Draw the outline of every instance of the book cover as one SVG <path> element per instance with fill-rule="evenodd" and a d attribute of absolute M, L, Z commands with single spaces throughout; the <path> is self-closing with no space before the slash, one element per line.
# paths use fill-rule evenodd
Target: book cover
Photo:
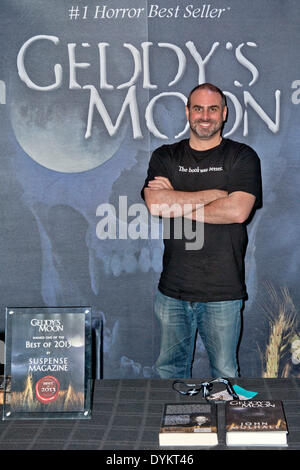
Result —
<path fill-rule="evenodd" d="M 208 403 L 168 403 L 164 407 L 159 437 L 159 442 L 161 446 L 170 446 L 213 445 L 218 445 L 217 426 L 217 420 L 216 405 Z"/>
<path fill-rule="evenodd" d="M 226 403 L 226 445 L 287 445 L 287 432 L 288 434 L 287 424 L 284 413 L 282 401 L 276 400 L 234 400 Z"/>

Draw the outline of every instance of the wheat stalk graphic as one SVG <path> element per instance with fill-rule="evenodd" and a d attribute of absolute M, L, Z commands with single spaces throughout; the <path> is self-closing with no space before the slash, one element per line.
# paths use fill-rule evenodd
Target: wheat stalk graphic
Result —
<path fill-rule="evenodd" d="M 280 361 L 286 352 L 288 347 L 295 332 L 296 318 L 297 312 L 295 306 L 287 288 L 282 288 L 277 292 L 272 284 L 267 283 L 267 289 L 269 292 L 270 301 L 265 308 L 267 316 L 269 320 L 269 339 L 265 350 L 264 359 L 264 370 L 262 376 L 266 378 L 278 377 L 280 372 Z M 283 377 L 287 377 L 291 366 L 287 364 L 283 369 L 281 376 Z"/>
<path fill-rule="evenodd" d="M 59 391 L 57 400 L 55 402 L 44 405 L 39 402 L 35 397 L 33 379 L 32 374 L 28 374 L 25 383 L 23 392 L 11 392 L 11 410 L 37 411 L 36 412 L 43 410 L 51 411 L 51 409 L 66 411 L 71 410 L 77 407 L 80 409 L 84 406 L 84 392 L 75 392 L 75 391 L 71 384 L 69 384 L 68 389 Z"/>

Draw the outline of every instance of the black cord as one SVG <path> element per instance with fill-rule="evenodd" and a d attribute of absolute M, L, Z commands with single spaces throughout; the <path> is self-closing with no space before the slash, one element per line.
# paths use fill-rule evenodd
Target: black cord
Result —
<path fill-rule="evenodd" d="M 183 381 L 179 380 L 175 380 L 172 385 L 172 388 L 177 392 L 183 395 L 187 395 L 192 396 L 198 394 L 202 389 L 202 384 L 190 384 L 186 383 Z M 185 390 L 181 390 L 175 387 L 176 384 L 180 384 L 182 385 L 187 389 Z"/>
<path fill-rule="evenodd" d="M 235 399 L 239 399 L 239 397 L 234 390 L 229 380 L 223 377 L 219 377 L 210 381 L 202 382 L 198 384 L 193 384 L 187 383 L 181 380 L 175 380 L 172 385 L 172 388 L 177 392 L 183 395 L 193 396 L 196 395 L 202 391 L 203 398 L 208 399 L 210 393 L 213 388 L 214 383 L 225 383 L 228 393 Z M 182 390 L 175 386 L 179 384 L 185 388 Z"/>

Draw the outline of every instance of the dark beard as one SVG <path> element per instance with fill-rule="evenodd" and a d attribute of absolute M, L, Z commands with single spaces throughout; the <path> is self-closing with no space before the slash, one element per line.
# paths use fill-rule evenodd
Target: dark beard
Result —
<path fill-rule="evenodd" d="M 217 122 L 218 121 L 213 121 L 214 125 L 212 127 L 205 129 L 201 129 L 200 132 L 197 128 L 197 124 L 204 122 L 212 123 L 209 121 L 198 120 L 191 123 L 190 121 L 190 128 L 193 133 L 199 137 L 203 139 L 209 139 L 222 129 L 223 123 Z"/>

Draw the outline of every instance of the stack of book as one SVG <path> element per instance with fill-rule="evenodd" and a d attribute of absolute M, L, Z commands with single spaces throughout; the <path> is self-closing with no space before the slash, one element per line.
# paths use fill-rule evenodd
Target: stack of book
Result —
<path fill-rule="evenodd" d="M 284 414 L 282 402 L 277 400 L 238 400 L 234 401 L 230 401 L 226 403 L 226 445 L 243 445 L 247 446 L 253 445 L 258 446 L 262 445 L 267 446 L 282 446 L 287 445 L 287 425 Z"/>
<path fill-rule="evenodd" d="M 217 418 L 216 407 L 214 404 L 206 403 L 171 403 L 165 405 L 164 409 L 159 437 L 159 442 L 161 446 L 213 446 L 218 444 L 217 425 Z"/>
<path fill-rule="evenodd" d="M 226 445 L 231 446 L 286 446 L 288 430 L 282 402 L 277 400 L 231 400 L 226 402 L 225 415 L 226 437 Z M 217 408 L 215 403 L 167 403 L 164 408 L 159 436 L 159 446 L 216 446 L 218 442 Z"/>

